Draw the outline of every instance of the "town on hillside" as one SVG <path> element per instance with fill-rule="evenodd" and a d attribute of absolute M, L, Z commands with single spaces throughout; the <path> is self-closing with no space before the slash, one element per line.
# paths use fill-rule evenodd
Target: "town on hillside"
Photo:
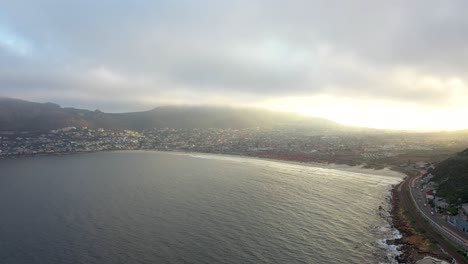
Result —
<path fill-rule="evenodd" d="M 141 131 L 98 129 L 83 127 L 67 127 L 46 132 L 18 132 L 6 131 L 0 132 L 0 157 L 14 157 L 26 155 L 55 154 L 119 150 L 148 150 L 217 153 L 240 155 L 305 162 L 321 162 L 353 165 L 366 164 L 371 167 L 378 168 L 382 166 L 395 166 L 404 168 L 421 159 L 431 159 L 435 161 L 443 159 L 452 153 L 459 151 L 461 146 L 468 146 L 468 137 L 438 137 L 431 134 L 389 133 L 378 132 L 329 133 L 314 133 L 299 127 L 286 127 L 266 128 L 255 127 L 241 129 L 219 128 L 197 129 L 154 128 Z"/>
<path fill-rule="evenodd" d="M 416 191 L 418 199 L 418 203 L 422 203 L 424 207 L 426 207 L 431 216 L 435 218 L 441 219 L 452 226 L 465 233 L 468 234 L 468 203 L 462 203 L 462 199 L 456 199 L 459 201 L 452 202 L 442 196 L 438 195 L 437 189 L 438 185 L 434 180 L 435 174 L 434 176 L 435 164 L 421 162 L 415 165 L 415 168 L 420 169 L 422 173 L 422 177 L 416 180 L 413 187 Z"/>

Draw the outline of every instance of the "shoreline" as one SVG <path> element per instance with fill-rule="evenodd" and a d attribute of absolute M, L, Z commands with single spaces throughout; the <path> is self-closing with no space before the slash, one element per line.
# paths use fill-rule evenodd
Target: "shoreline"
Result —
<path fill-rule="evenodd" d="M 376 175 L 398 177 L 403 180 L 408 175 L 403 171 L 399 170 L 389 166 L 385 166 L 377 168 L 369 167 L 365 164 L 360 164 L 352 165 L 341 163 L 310 161 L 291 160 L 291 159 L 270 158 L 259 156 L 241 154 L 227 153 L 196 152 L 177 150 L 163 150 L 141 149 L 124 149 L 120 150 L 101 150 L 93 151 L 71 152 L 62 152 L 46 153 L 0 156 L 0 160 L 16 159 L 27 158 L 40 157 L 57 156 L 55 157 L 63 156 L 99 153 L 126 152 L 152 152 L 178 155 L 203 156 L 209 156 L 211 155 L 230 158 L 241 158 L 273 162 L 319 168 L 340 170 L 342 171 Z"/>
<path fill-rule="evenodd" d="M 193 157 L 202 156 L 211 156 L 211 155 L 229 158 L 238 158 L 280 163 L 287 164 L 326 169 L 331 169 L 349 172 L 374 175 L 395 177 L 400 178 L 403 180 L 406 176 L 402 171 L 394 170 L 390 167 L 378 168 L 380 169 L 365 167 L 365 165 L 352 165 L 335 163 L 327 162 L 306 162 L 290 160 L 268 158 L 255 156 L 241 155 L 232 154 L 214 153 L 191 152 L 173 151 L 145 150 L 129 150 L 132 151 L 144 151 L 166 153 L 171 153 L 177 155 L 188 155 Z"/>
<path fill-rule="evenodd" d="M 393 240 L 387 240 L 387 245 L 396 245 L 401 253 L 396 259 L 400 263 L 416 263 L 425 257 L 433 257 L 441 260 L 446 259 L 447 256 L 439 254 L 434 252 L 434 243 L 424 235 L 424 229 L 418 230 L 422 227 L 416 227 L 415 222 L 409 215 L 403 205 L 403 203 L 400 199 L 398 188 L 407 180 L 412 177 L 408 174 L 407 177 L 401 182 L 393 187 L 391 191 L 391 211 L 390 216 L 392 221 L 391 226 L 400 232 L 401 237 Z"/>
<path fill-rule="evenodd" d="M 397 192 L 397 188 L 403 183 L 401 183 L 394 186 L 391 190 L 391 201 L 390 199 L 391 209 L 390 215 L 391 217 L 391 226 L 396 229 L 400 233 L 401 237 L 392 240 L 388 240 L 385 242 L 389 245 L 393 245 L 397 246 L 401 254 L 397 256 L 395 260 L 399 263 L 414 263 L 416 260 L 413 255 L 413 251 L 414 247 L 404 241 L 411 236 L 412 232 L 410 231 L 407 219 L 403 215 L 399 197 Z"/>

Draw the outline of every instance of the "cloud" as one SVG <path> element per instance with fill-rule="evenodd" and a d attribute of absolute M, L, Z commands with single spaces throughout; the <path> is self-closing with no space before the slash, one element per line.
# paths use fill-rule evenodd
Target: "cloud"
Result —
<path fill-rule="evenodd" d="M 31 52 L 32 48 L 32 44 L 27 40 L 20 35 L 4 27 L 0 27 L 0 46 L 3 50 L 7 50 L 11 53 L 15 54 L 16 55 L 26 55 Z"/>
<path fill-rule="evenodd" d="M 189 103 L 213 103 L 229 98 L 230 104 L 260 103 L 282 97 L 315 97 L 325 95 L 336 98 L 350 98 L 356 100 L 386 101 L 445 109 L 458 105 L 467 97 L 468 47 L 468 20 L 464 12 L 468 7 L 467 1 L 405 1 L 401 0 L 388 2 L 366 0 L 356 1 L 256 0 L 224 1 L 205 0 L 199 1 L 70 1 L 48 0 L 37 2 L 19 0 L 3 2 L 0 12 L 0 95 L 33 99 L 49 98 L 74 105 L 94 103 L 98 105 L 116 105 L 126 99 L 135 103 L 135 109 L 140 109 L 142 104 L 163 104 L 168 102 Z M 119 110 L 112 107 L 102 110 Z"/>

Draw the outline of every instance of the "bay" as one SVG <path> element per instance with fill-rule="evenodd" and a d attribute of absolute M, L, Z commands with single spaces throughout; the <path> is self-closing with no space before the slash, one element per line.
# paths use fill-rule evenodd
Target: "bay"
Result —
<path fill-rule="evenodd" d="M 351 171 L 229 156 L 135 151 L 131 152 L 113 152 L 0 160 L 0 263 L 246 263 L 394 263 L 391 259 L 397 252 L 396 248 L 386 246 L 384 240 L 399 234 L 391 228 L 379 206 L 388 211 L 388 196 L 391 186 L 403 180 L 401 175 L 377 171 Z"/>

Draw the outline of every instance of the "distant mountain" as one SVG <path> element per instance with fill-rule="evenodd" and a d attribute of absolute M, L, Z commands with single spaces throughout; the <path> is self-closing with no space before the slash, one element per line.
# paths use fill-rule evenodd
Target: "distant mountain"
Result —
<path fill-rule="evenodd" d="M 159 107 L 149 111 L 125 113 L 105 113 L 97 110 L 93 111 L 71 108 L 63 108 L 53 103 L 38 103 L 15 99 L 0 97 L 0 131 L 45 131 L 70 126 L 115 129 L 127 129 L 140 131 L 144 129 L 169 127 L 170 128 L 234 128 L 259 127 L 270 127 L 284 125 L 304 126 L 320 130 L 335 129 L 342 126 L 329 120 L 290 113 L 269 111 L 260 109 L 200 106 L 173 106 Z"/>
<path fill-rule="evenodd" d="M 468 203 L 468 149 L 467 149 L 439 163 L 436 168 L 433 172 L 434 176 L 433 180 L 437 185 L 437 195 L 443 197 L 447 198 L 450 203 L 455 204 Z"/>
<path fill-rule="evenodd" d="M 61 108 L 59 105 L 51 103 L 35 103 L 16 99 L 4 98 L 0 98 L 0 131 L 24 131 L 47 130 L 69 126 L 86 126 L 91 124 L 89 117 L 94 114 L 90 111 L 73 109 L 69 108 Z"/>

